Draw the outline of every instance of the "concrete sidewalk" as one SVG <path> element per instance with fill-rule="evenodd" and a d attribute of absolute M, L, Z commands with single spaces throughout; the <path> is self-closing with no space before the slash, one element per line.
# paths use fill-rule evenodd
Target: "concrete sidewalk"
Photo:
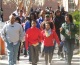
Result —
<path fill-rule="evenodd" d="M 54 54 L 52 61 L 52 65 L 66 65 L 65 60 L 62 60 L 58 59 L 57 54 Z M 29 63 L 28 57 L 29 59 L 28 55 L 27 57 L 24 57 L 23 54 L 21 57 L 20 55 L 20 60 L 18 64 L 16 65 L 32 65 L 30 64 Z M 74 55 L 72 61 L 72 65 L 80 65 L 80 56 L 78 55 Z M 8 63 L 7 56 L 6 56 L 1 60 L 0 61 L 0 65 L 8 65 Z M 39 57 L 39 61 L 37 65 L 45 65 L 44 57 Z"/>

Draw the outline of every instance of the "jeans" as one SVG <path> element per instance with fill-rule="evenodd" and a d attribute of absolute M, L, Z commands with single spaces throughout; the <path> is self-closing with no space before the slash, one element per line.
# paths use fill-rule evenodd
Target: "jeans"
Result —
<path fill-rule="evenodd" d="M 15 45 L 13 45 L 13 43 L 6 42 L 7 44 L 8 56 L 9 65 L 13 65 L 16 64 L 16 63 L 18 52 L 19 47 L 20 43 L 19 42 Z"/>
<path fill-rule="evenodd" d="M 75 40 L 74 39 L 72 40 L 65 40 L 64 47 L 65 54 L 65 58 L 67 61 L 68 65 L 71 65 L 71 61 L 73 56 L 74 45 L 76 44 L 74 44 Z"/>
<path fill-rule="evenodd" d="M 61 41 L 60 44 L 58 51 L 58 55 L 62 57 L 63 59 L 64 57 L 63 52 L 63 48 L 64 42 Z"/>

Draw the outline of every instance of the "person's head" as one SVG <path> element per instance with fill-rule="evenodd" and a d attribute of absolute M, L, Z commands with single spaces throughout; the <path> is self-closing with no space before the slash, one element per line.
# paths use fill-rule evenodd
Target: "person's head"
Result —
<path fill-rule="evenodd" d="M 28 20 L 30 20 L 30 16 L 26 16 L 28 17 L 25 17 L 25 21 Z"/>
<path fill-rule="evenodd" d="M 51 12 L 50 13 L 50 18 L 52 18 L 53 20 L 54 15 L 54 11 L 53 11 Z"/>
<path fill-rule="evenodd" d="M 11 14 L 16 17 L 16 14 L 14 13 Z"/>
<path fill-rule="evenodd" d="M 10 22 L 12 25 L 15 21 L 15 17 L 17 17 L 13 14 L 12 13 L 9 17 Z"/>
<path fill-rule="evenodd" d="M 50 21 L 50 14 L 46 14 L 45 17 L 45 21 Z"/>
<path fill-rule="evenodd" d="M 30 12 L 31 12 L 35 11 L 33 9 L 33 7 L 31 7 Z"/>
<path fill-rule="evenodd" d="M 36 27 L 37 23 L 37 21 L 36 20 L 32 20 L 31 23 L 31 27 Z"/>
<path fill-rule="evenodd" d="M 23 16 L 23 10 L 20 10 L 19 12 L 19 16 Z"/>
<path fill-rule="evenodd" d="M 52 7 L 49 7 L 49 10 L 52 11 Z"/>
<path fill-rule="evenodd" d="M 35 12 L 36 19 L 40 18 L 39 17 L 39 13 L 40 12 L 36 11 Z"/>
<path fill-rule="evenodd" d="M 58 8 L 55 12 L 55 16 L 60 16 L 61 14 L 60 10 Z"/>
<path fill-rule="evenodd" d="M 39 16 L 43 18 L 45 17 L 46 10 L 45 12 L 45 10 L 41 10 Z"/>
<path fill-rule="evenodd" d="M 45 21 L 44 28 L 44 29 L 49 30 L 49 29 L 53 29 L 53 25 L 52 22 L 47 21 L 46 23 Z"/>
<path fill-rule="evenodd" d="M 61 9 L 61 12 L 65 11 L 63 6 Z"/>
<path fill-rule="evenodd" d="M 73 19 L 71 14 L 66 14 L 65 17 L 65 21 L 68 23 L 73 23 Z"/>
<path fill-rule="evenodd" d="M 15 19 L 16 22 L 21 24 L 20 19 L 21 18 L 17 17 Z"/>
<path fill-rule="evenodd" d="M 30 19 L 32 20 L 36 20 L 36 16 L 34 12 L 33 12 L 31 13 L 30 14 Z"/>

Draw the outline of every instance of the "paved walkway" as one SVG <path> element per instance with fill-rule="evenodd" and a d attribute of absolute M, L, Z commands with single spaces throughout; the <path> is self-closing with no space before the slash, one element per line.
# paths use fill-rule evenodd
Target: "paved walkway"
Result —
<path fill-rule="evenodd" d="M 62 60 L 58 59 L 57 54 L 55 53 L 52 60 L 52 65 L 66 65 L 65 60 Z M 30 64 L 29 63 L 28 57 L 29 59 L 28 55 L 27 57 L 24 57 L 22 54 L 20 57 L 20 60 L 18 64 L 16 65 L 32 65 Z M 72 61 L 72 65 L 80 65 L 80 55 L 74 55 Z M 0 61 L 0 65 L 8 65 L 8 63 L 7 56 L 6 56 L 1 60 Z M 45 65 L 44 59 L 45 58 L 40 56 L 39 59 L 39 61 L 37 65 Z"/>

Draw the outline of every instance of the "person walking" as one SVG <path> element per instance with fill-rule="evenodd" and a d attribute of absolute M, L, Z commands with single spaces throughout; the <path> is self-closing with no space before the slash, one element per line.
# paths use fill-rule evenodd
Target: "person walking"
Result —
<path fill-rule="evenodd" d="M 15 22 L 15 17 L 12 13 L 9 17 L 10 21 L 9 19 L 9 23 L 5 24 L 1 32 L 1 36 L 4 41 L 5 41 L 7 45 L 8 55 L 9 65 L 13 65 L 16 64 L 17 56 L 20 43 L 21 39 L 22 41 L 23 35 L 23 31 L 22 27 L 19 23 Z"/>
<path fill-rule="evenodd" d="M 60 28 L 63 22 L 64 24 L 65 20 L 64 16 L 61 15 L 61 12 L 58 8 L 55 13 L 54 23 L 55 27 L 55 30 L 58 36 L 61 43 L 62 43 L 60 36 Z M 63 46 L 61 44 L 58 50 L 58 57 L 62 59 L 64 58 L 63 51 L 62 52 Z"/>
<path fill-rule="evenodd" d="M 19 46 L 17 59 L 17 63 L 20 63 L 18 61 L 20 60 L 20 56 L 21 50 L 21 41 L 19 45 Z M 21 25 L 20 19 L 21 18 L 17 17 L 15 18 L 15 22 L 19 23 Z"/>
<path fill-rule="evenodd" d="M 37 23 L 37 21 L 36 20 L 32 20 L 31 24 L 31 28 L 29 28 L 26 32 L 26 37 L 25 35 L 26 39 L 26 47 L 27 51 L 29 47 L 29 49 L 31 54 L 30 53 L 32 64 L 33 65 L 37 65 L 38 59 L 39 61 L 38 55 L 39 57 L 39 44 L 41 37 L 40 33 L 41 33 L 40 29 L 39 29 L 36 27 Z"/>
<path fill-rule="evenodd" d="M 60 29 L 61 34 L 65 37 L 64 44 L 65 58 L 67 62 L 67 65 L 71 65 L 71 61 L 73 56 L 73 52 L 75 43 L 75 34 L 77 33 L 77 29 L 73 22 L 73 20 L 72 15 L 68 14 L 65 15 L 65 20 L 66 22 L 62 24 L 61 28 Z"/>
<path fill-rule="evenodd" d="M 32 20 L 36 20 L 36 17 L 33 11 L 32 13 L 31 11 L 30 16 L 26 17 L 27 19 L 25 23 L 25 33 L 31 26 L 31 24 Z M 31 52 L 29 47 L 28 51 L 29 57 L 29 63 L 31 64 L 32 63 L 31 58 Z M 36 27 L 40 29 L 40 26 L 38 22 L 36 22 Z"/>
<path fill-rule="evenodd" d="M 52 57 L 53 57 L 54 45 L 53 41 L 56 40 L 59 46 L 60 44 L 60 42 L 58 37 L 55 31 L 54 29 L 53 31 L 53 26 L 51 22 L 45 22 L 43 31 L 41 32 L 42 34 L 42 40 L 44 44 L 44 48 L 45 60 L 45 64 L 47 65 L 51 65 Z"/>

